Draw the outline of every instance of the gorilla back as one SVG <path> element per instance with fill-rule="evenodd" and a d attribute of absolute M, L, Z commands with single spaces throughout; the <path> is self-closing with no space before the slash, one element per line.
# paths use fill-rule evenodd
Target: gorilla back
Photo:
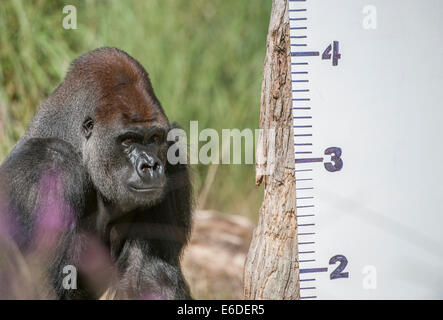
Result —
<path fill-rule="evenodd" d="M 63 81 L 39 108 L 26 133 L 0 167 L 0 221 L 5 228 L 2 235 L 13 241 L 25 259 L 39 266 L 41 283 L 35 290 L 38 297 L 73 298 L 99 298 L 105 290 L 115 298 L 142 299 L 189 299 L 190 293 L 180 267 L 180 256 L 189 236 L 192 206 L 191 185 L 187 166 L 182 164 L 173 165 L 167 161 L 167 151 L 170 144 L 166 138 L 171 125 L 155 95 L 147 74 L 141 65 L 126 53 L 115 48 L 102 48 L 87 53 L 75 60 Z"/>

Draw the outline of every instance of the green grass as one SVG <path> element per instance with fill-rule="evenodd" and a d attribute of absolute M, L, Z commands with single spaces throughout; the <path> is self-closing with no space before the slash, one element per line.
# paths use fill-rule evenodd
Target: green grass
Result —
<path fill-rule="evenodd" d="M 1 0 L 0 8 L 0 160 L 4 157 L 24 132 L 37 107 L 45 97 L 49 95 L 62 79 L 72 59 L 85 52 L 101 46 L 114 46 L 124 50 L 141 62 L 150 75 L 155 91 L 170 119 L 177 122 L 188 130 L 190 120 L 198 120 L 200 129 L 208 127 L 220 130 L 224 128 L 254 128 L 258 127 L 260 91 L 266 39 L 271 3 L 267 0 L 244 1 L 232 0 L 153 0 L 125 1 L 119 0 L 85 1 Z M 255 187 L 254 167 L 250 165 L 221 165 L 218 169 L 205 206 L 225 212 L 245 215 L 255 219 L 260 203 L 262 190 Z M 63 30 L 62 25 L 62 7 L 70 3 L 77 7 L 78 30 Z M 194 168 L 197 193 L 204 183 L 209 166 L 199 165 Z"/>

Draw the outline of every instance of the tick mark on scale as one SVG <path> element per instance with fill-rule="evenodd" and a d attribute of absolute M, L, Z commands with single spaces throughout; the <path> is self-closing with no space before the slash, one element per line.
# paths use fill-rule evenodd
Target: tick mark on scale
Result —
<path fill-rule="evenodd" d="M 310 273 L 327 272 L 328 270 L 327 266 L 326 268 L 311 268 L 301 269 L 299 270 L 300 274 L 305 273 Z"/>
<path fill-rule="evenodd" d="M 303 57 L 310 56 L 319 56 L 319 51 L 308 51 L 304 52 L 291 52 L 291 56 L 297 56 L 295 57 L 305 56 Z"/>

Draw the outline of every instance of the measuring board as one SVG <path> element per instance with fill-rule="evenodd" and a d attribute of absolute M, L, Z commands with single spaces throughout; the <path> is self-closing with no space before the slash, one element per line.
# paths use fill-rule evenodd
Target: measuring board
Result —
<path fill-rule="evenodd" d="M 369 2 L 357 0 L 289 0 L 289 8 L 293 104 L 293 120 L 300 276 L 300 297 L 304 299 L 443 299 L 443 31 L 443 2 L 438 0 L 373 0 Z"/>

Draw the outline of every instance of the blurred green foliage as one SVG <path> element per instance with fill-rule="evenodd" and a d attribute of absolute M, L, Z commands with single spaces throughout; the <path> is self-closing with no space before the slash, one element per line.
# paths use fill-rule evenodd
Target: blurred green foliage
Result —
<path fill-rule="evenodd" d="M 271 5 L 269 0 L 240 1 L 236 0 L 84 0 L 80 1 L 44 0 L 1 0 L 0 8 L 0 160 L 4 157 L 23 133 L 41 101 L 48 96 L 63 78 L 72 60 L 84 52 L 103 46 L 114 46 L 124 50 L 137 59 L 148 70 L 157 95 L 170 119 L 177 122 L 188 131 L 190 120 L 198 120 L 200 130 L 207 127 L 219 130 L 223 128 L 254 128 L 258 127 L 260 91 L 266 38 Z M 255 218 L 260 204 L 262 190 L 255 188 L 254 165 L 221 165 L 218 170 L 205 207 Z M 77 7 L 77 30 L 66 30 L 62 28 L 63 7 L 69 4 Z M 198 165 L 195 169 L 196 194 L 200 190 L 206 178 L 208 166 Z"/>

